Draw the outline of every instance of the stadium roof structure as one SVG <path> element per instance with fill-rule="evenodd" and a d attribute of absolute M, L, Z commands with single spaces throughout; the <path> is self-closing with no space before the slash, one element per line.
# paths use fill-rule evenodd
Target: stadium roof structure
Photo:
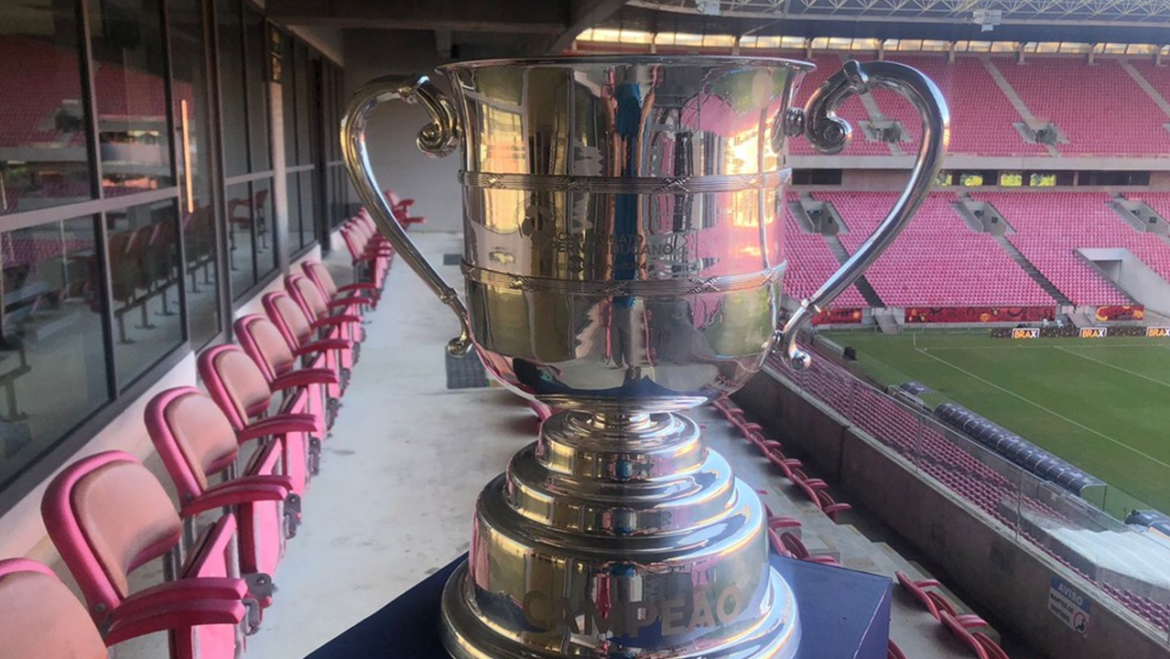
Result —
<path fill-rule="evenodd" d="M 947 40 L 984 39 L 1027 41 L 1060 41 L 1140 43 L 1164 45 L 1170 42 L 1170 0 L 633 0 L 596 27 L 670 31 L 702 34 L 836 36 L 883 38 L 922 38 Z"/>
<path fill-rule="evenodd" d="M 973 21 L 979 24 L 1067 23 L 1081 25 L 1170 25 L 1170 0 L 634 0 L 628 5 L 661 11 L 770 20 L 789 18 L 821 18 L 842 20 L 940 22 Z"/>

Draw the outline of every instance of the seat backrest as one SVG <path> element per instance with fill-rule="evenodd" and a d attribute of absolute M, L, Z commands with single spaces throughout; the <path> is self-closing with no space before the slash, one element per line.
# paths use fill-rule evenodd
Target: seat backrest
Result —
<path fill-rule="evenodd" d="M 304 310 L 286 292 L 273 292 L 263 296 L 262 303 L 269 318 L 280 330 L 291 350 L 312 341 L 312 328 Z"/>
<path fill-rule="evenodd" d="M 149 402 L 144 416 L 148 433 L 178 491 L 180 499 L 184 503 L 199 497 L 209 486 L 209 475 L 219 473 L 235 462 L 239 450 L 235 431 L 221 409 L 211 398 L 195 387 L 180 387 L 161 392 Z"/>
<path fill-rule="evenodd" d="M 50 484 L 42 501 L 42 514 L 48 533 L 83 593 L 91 616 L 99 626 L 129 593 L 128 574 L 137 567 L 166 553 L 179 543 L 181 535 L 181 522 L 172 503 L 158 480 L 132 455 L 119 451 L 110 451 L 85 458 L 66 468 Z"/>
<path fill-rule="evenodd" d="M 343 238 L 352 260 L 356 261 L 363 256 L 363 247 L 357 234 L 356 227 L 352 226 L 352 222 L 341 229 Z"/>
<path fill-rule="evenodd" d="M 61 581 L 45 565 L 26 559 L 0 560 L 0 640 L 0 659 L 105 659 L 107 655 L 106 647 L 97 629 L 86 614 L 84 607 Z"/>
<path fill-rule="evenodd" d="M 211 397 L 219 406 L 233 427 L 238 430 L 247 425 L 250 419 L 264 414 L 270 406 L 272 395 L 268 380 L 258 364 L 241 347 L 231 344 L 224 344 L 203 351 L 198 360 L 198 370 Z"/>
<path fill-rule="evenodd" d="M 296 364 L 295 358 L 280 328 L 266 317 L 258 314 L 251 314 L 239 318 L 234 324 L 235 333 L 244 349 L 261 370 L 269 381 L 295 368 Z"/>
<path fill-rule="evenodd" d="M 289 294 L 298 304 L 307 317 L 315 319 L 327 316 L 329 312 L 327 301 L 322 295 L 317 285 L 305 276 L 296 274 L 285 277 L 285 287 Z"/>
<path fill-rule="evenodd" d="M 333 299 L 337 294 L 339 290 L 328 269 L 320 261 L 304 261 L 301 265 L 302 269 L 306 276 L 316 284 L 319 290 L 326 300 Z"/>

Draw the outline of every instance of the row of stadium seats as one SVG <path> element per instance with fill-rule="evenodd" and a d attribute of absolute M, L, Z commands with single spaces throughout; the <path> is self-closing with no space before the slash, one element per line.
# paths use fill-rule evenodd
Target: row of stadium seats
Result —
<path fill-rule="evenodd" d="M 1034 120 L 1053 123 L 1064 140 L 1052 145 L 1061 156 L 1108 156 L 1163 157 L 1170 149 L 1170 132 L 1165 127 L 1167 115 L 1118 60 L 1101 60 L 1089 66 L 1082 58 L 1056 57 L 1031 57 L 1021 66 L 1011 57 L 960 57 L 949 63 L 944 56 L 891 54 L 885 58 L 918 68 L 934 81 L 950 106 L 952 122 L 950 153 L 987 156 L 1050 156 L 1047 146 L 1025 140 L 1015 126 L 1027 120 L 988 70 L 994 66 Z M 881 116 L 901 123 L 904 139 L 896 145 L 902 153 L 914 153 L 922 125 L 918 113 L 905 99 L 895 93 L 878 90 L 871 100 Z M 892 155 L 887 143 L 867 141 L 858 121 L 872 119 L 862 102 L 852 98 L 838 113 L 858 131 L 845 155 Z M 826 54 L 813 58 L 818 68 L 806 77 L 797 100 L 801 105 L 821 82 L 841 67 L 841 58 Z M 1164 99 L 1170 98 L 1170 77 L 1165 69 L 1146 62 L 1132 62 L 1131 67 Z M 795 155 L 810 155 L 814 153 L 804 140 L 793 140 L 790 152 Z M 1112 117 L 1108 130 L 1103 130 L 1099 117 Z"/>
<path fill-rule="evenodd" d="M 800 371 L 792 371 L 779 356 L 771 355 L 767 364 L 807 393 L 822 401 L 856 427 L 895 451 L 910 463 L 1019 535 L 1080 576 L 1096 584 L 1133 612 L 1165 631 L 1170 631 L 1170 606 L 1144 599 L 1124 589 L 1097 581 L 1061 554 L 1042 537 L 1037 536 L 1033 520 L 1042 519 L 1054 525 L 1075 528 L 1076 524 L 1044 502 L 1025 494 L 1021 488 L 976 458 L 930 424 L 926 423 L 893 399 L 857 379 L 830 359 L 815 352 L 811 367 Z"/>
<path fill-rule="evenodd" d="M 950 192 L 934 192 L 926 199 L 914 220 L 864 276 L 886 306 L 969 306 L 976 307 L 1053 306 L 1057 303 L 990 234 L 972 231 L 953 207 L 959 198 Z M 1078 306 L 1125 305 L 1134 301 L 1096 270 L 1078 249 L 1125 249 L 1170 282 L 1170 242 L 1157 234 L 1138 232 L 1112 209 L 1110 194 L 1094 192 L 1045 192 L 972 193 L 973 200 L 992 203 L 1015 231 L 1004 236 L 1056 289 Z M 822 236 L 803 232 L 788 211 L 787 226 L 792 265 L 785 284 L 785 293 L 803 300 L 838 266 Z M 898 195 L 893 192 L 816 192 L 812 198 L 833 204 L 849 229 L 838 236 L 848 252 L 853 254 L 878 225 Z M 1142 201 L 1160 213 L 1170 213 L 1170 193 L 1131 194 L 1132 201 Z M 869 306 L 852 291 L 838 299 L 832 307 L 853 308 Z"/>
<path fill-rule="evenodd" d="M 170 632 L 170 656 L 178 659 L 242 657 L 248 635 L 258 632 L 275 592 L 272 577 L 301 521 L 300 504 L 320 463 L 320 445 L 336 415 L 363 336 L 362 313 L 380 302 L 381 285 L 394 253 L 363 214 L 345 225 L 353 247 L 363 255 L 358 282 L 338 286 L 323 263 L 308 261 L 284 280 L 285 290 L 264 295 L 265 314 L 240 317 L 233 326 L 241 345 L 225 344 L 205 349 L 196 362 L 208 394 L 193 386 L 162 391 L 147 405 L 144 422 L 178 497 L 177 507 L 157 478 L 135 457 L 122 451 L 101 452 L 66 467 L 50 484 L 41 506 L 47 530 L 84 599 L 83 607 L 48 567 L 26 559 L 0 561 L 0 655 L 6 659 L 105 657 L 110 646 L 155 632 Z M 132 589 L 132 572 L 160 558 L 163 562 L 164 582 Z"/>

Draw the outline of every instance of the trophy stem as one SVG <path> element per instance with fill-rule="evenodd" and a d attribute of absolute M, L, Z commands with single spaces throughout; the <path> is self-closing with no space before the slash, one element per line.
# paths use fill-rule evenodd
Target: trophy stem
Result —
<path fill-rule="evenodd" d="M 765 514 L 756 492 L 735 478 L 725 458 L 703 446 L 697 424 L 681 414 L 567 411 L 554 416 L 544 423 L 540 440 L 516 453 L 504 474 L 492 481 L 479 496 L 469 562 L 450 579 L 444 597 L 444 637 L 447 648 L 457 659 L 519 657 L 549 659 L 569 657 L 756 659 L 791 657 L 798 637 L 797 613 L 791 591 L 770 566 Z"/>

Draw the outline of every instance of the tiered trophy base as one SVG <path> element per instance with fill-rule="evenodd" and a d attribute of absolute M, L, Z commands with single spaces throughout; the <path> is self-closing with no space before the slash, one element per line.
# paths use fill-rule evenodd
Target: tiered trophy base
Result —
<path fill-rule="evenodd" d="M 487 485 L 477 504 L 470 561 L 449 582 L 444 599 L 445 644 L 455 659 L 565 659 L 569 657 L 608 657 L 626 659 L 792 659 L 800 636 L 799 616 L 790 587 L 770 566 L 765 510 L 754 490 L 735 478 L 725 458 L 703 446 L 696 423 L 676 413 L 632 414 L 565 411 L 544 422 L 540 440 L 515 454 L 505 473 Z"/>

